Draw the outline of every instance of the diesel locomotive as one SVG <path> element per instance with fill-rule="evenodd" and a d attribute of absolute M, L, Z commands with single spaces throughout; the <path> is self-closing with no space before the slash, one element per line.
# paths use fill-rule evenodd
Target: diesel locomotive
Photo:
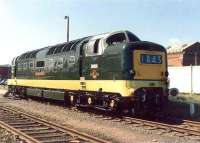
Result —
<path fill-rule="evenodd" d="M 164 104 L 168 99 L 168 81 L 167 60 L 167 56 L 165 48 L 158 44 L 141 40 L 134 34 L 128 31 L 117 31 L 98 35 L 86 37 L 68 42 L 58 44 L 27 52 L 13 59 L 12 64 L 12 77 L 8 81 L 8 85 L 10 92 L 14 95 L 19 95 L 25 97 L 38 96 L 42 99 L 47 98 L 58 100 L 63 100 L 67 105 L 72 106 L 89 107 L 109 111 L 128 111 L 131 113 L 137 113 L 160 110 Z"/>

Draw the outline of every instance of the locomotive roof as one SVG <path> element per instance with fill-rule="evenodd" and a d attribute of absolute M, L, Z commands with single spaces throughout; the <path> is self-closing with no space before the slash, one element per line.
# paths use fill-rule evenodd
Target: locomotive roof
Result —
<path fill-rule="evenodd" d="M 29 52 L 24 53 L 17 58 L 17 60 L 22 60 L 31 58 L 35 58 L 37 53 L 42 50 L 47 48 L 49 47 L 45 47 L 45 48 L 38 49 L 31 51 L 27 51 Z"/>
<path fill-rule="evenodd" d="M 65 42 L 42 48 L 30 51 L 27 52 L 20 55 L 17 59 L 18 60 L 23 60 L 32 58 L 36 58 L 37 53 L 45 49 L 49 49 L 48 50 L 46 53 L 48 55 L 50 55 L 56 53 L 66 52 L 72 49 L 73 51 L 74 45 L 75 45 L 85 39 L 92 40 L 98 39 L 101 38 L 105 38 L 109 36 L 110 35 L 117 33 L 123 32 L 127 33 L 131 33 L 131 32 L 125 30 L 121 30 L 121 31 L 108 32 L 106 33 L 90 36 L 78 39 L 72 40 L 68 42 Z M 136 38 L 138 37 L 136 36 L 132 33 Z M 139 41 L 139 38 L 138 39 Z"/>

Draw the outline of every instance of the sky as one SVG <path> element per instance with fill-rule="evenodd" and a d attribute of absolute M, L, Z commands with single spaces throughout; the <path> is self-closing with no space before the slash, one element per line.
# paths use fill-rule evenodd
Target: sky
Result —
<path fill-rule="evenodd" d="M 122 0 L 0 0 L 0 64 L 10 64 L 12 58 L 17 56 L 27 51 L 44 47 L 67 41 L 66 40 L 66 22 L 64 19 L 65 14 L 70 17 L 70 40 L 86 36 L 99 34 L 112 31 L 123 30 L 129 30 L 138 36 L 141 40 L 155 42 L 161 44 L 166 47 L 172 44 L 180 42 L 194 42 L 200 40 L 200 13 L 199 9 L 200 1 L 198 0 Z"/>

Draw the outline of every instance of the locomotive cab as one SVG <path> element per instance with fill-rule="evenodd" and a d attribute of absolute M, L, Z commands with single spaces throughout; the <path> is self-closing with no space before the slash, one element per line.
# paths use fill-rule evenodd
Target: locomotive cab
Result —
<path fill-rule="evenodd" d="M 161 110 L 164 105 L 167 101 L 168 100 L 167 85 L 168 74 L 167 67 L 167 54 L 165 48 L 157 44 L 149 42 L 143 41 L 140 42 L 130 43 L 127 47 L 130 56 L 127 60 L 127 64 L 131 59 L 131 64 L 129 68 L 125 68 L 130 70 L 131 71 L 129 77 L 130 81 L 129 82 L 129 88 L 133 90 L 132 95 L 132 100 L 134 100 L 134 103 L 130 103 L 132 107 L 130 108 L 134 108 L 133 112 L 137 110 L 137 112 L 141 111 L 145 112 L 151 110 L 149 111 Z"/>

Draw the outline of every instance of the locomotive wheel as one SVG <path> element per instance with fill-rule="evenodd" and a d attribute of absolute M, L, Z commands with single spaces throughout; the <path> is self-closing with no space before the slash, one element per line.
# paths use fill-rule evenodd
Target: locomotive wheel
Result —
<path fill-rule="evenodd" d="M 91 98 L 90 95 L 87 99 L 87 104 L 89 105 L 93 105 L 94 104 L 94 100 L 92 96 Z"/>
<path fill-rule="evenodd" d="M 136 103 L 132 104 L 132 105 L 129 109 L 129 113 L 131 116 L 135 116 L 139 115 L 140 110 L 140 106 L 139 103 Z"/>
<path fill-rule="evenodd" d="M 76 102 L 75 97 L 74 95 L 71 95 L 69 96 L 70 106 L 74 107 L 72 106 L 75 106 Z"/>
<path fill-rule="evenodd" d="M 135 109 L 133 107 L 129 109 L 129 112 L 131 116 L 135 116 Z"/>
<path fill-rule="evenodd" d="M 22 87 L 24 88 L 21 88 L 21 98 L 26 99 L 27 99 L 26 88 Z"/>

